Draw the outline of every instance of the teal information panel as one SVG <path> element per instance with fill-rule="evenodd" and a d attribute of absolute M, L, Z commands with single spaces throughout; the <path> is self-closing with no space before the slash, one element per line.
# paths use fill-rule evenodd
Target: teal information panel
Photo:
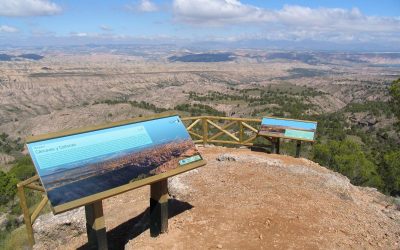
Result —
<path fill-rule="evenodd" d="M 314 132 L 303 131 L 299 130 L 286 129 L 285 133 L 285 137 L 296 138 L 308 140 L 314 140 Z"/>
<path fill-rule="evenodd" d="M 173 169 L 198 161 L 203 160 L 178 116 L 172 116 L 124 125 L 57 138 L 34 142 L 27 144 L 30 154 L 52 206 L 57 206 L 135 181 L 166 172 Z"/>
<path fill-rule="evenodd" d="M 267 117 L 262 119 L 261 129 L 260 127 L 259 135 L 274 137 L 286 138 L 293 139 L 311 141 L 315 141 L 315 133 L 317 126 L 317 122 L 309 121 L 298 120 L 278 118 L 272 117 Z"/>

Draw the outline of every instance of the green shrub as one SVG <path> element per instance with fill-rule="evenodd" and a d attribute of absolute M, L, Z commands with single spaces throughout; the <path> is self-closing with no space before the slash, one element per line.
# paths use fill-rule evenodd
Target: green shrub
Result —
<path fill-rule="evenodd" d="M 24 180 L 31 177 L 35 175 L 35 169 L 30 157 L 29 156 L 25 156 L 23 157 L 18 159 L 9 172 L 9 174 L 11 174 L 15 176 L 19 181 Z"/>
<path fill-rule="evenodd" d="M 400 150 L 396 150 L 398 151 L 393 151 L 385 154 L 384 157 L 383 168 L 382 175 L 385 182 L 386 187 L 385 189 L 392 195 L 400 196 Z"/>
<path fill-rule="evenodd" d="M 313 159 L 320 164 L 340 173 L 348 177 L 354 185 L 370 186 L 380 188 L 383 186 L 382 180 L 378 173 L 376 165 L 366 157 L 359 144 L 349 140 L 345 140 L 343 141 L 329 141 L 325 144 L 318 144 L 314 146 L 313 153 Z"/>
<path fill-rule="evenodd" d="M 11 200 L 13 199 L 16 193 L 16 186 L 18 182 L 18 181 L 14 176 L 14 175 L 0 171 L 0 205 L 2 205 L 6 204 Z"/>

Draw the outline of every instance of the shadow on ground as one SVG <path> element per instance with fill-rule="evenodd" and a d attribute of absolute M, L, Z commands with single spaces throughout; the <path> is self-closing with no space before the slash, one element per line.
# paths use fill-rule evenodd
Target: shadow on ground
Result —
<path fill-rule="evenodd" d="M 144 232 L 149 228 L 149 208 L 148 208 L 140 214 L 109 231 L 107 233 L 108 248 L 111 250 L 125 249 L 125 245 L 131 240 L 138 236 Z M 169 199 L 168 204 L 168 209 L 169 219 L 175 216 L 193 208 L 192 204 L 174 199 Z M 86 244 L 78 248 L 78 250 L 83 250 L 94 249 L 86 243 Z"/>

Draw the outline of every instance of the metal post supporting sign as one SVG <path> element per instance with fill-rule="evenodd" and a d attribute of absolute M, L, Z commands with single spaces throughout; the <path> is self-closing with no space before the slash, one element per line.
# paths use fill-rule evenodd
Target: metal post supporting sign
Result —
<path fill-rule="evenodd" d="M 98 201 L 91 204 L 85 205 L 86 224 L 88 243 L 91 248 L 102 250 L 108 250 L 107 243 L 107 237 L 106 232 L 105 221 L 103 212 L 102 201 Z"/>
<path fill-rule="evenodd" d="M 169 180 L 165 179 L 152 184 L 151 183 L 150 211 L 150 235 L 153 237 L 157 237 L 161 233 L 167 232 L 168 228 L 168 181 Z"/>

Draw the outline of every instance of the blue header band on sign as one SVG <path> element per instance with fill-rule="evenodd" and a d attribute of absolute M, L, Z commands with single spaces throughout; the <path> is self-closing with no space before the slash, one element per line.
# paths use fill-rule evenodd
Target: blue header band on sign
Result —
<path fill-rule="evenodd" d="M 316 130 L 317 125 L 318 124 L 314 122 L 298 121 L 294 120 L 290 120 L 275 118 L 263 118 L 262 121 L 262 125 L 273 126 L 282 126 L 295 128 L 307 130 Z"/>

